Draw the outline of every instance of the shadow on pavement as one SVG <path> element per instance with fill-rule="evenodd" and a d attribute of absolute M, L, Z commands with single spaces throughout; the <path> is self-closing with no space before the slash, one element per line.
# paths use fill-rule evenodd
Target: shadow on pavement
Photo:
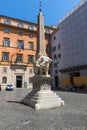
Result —
<path fill-rule="evenodd" d="M 21 101 L 5 101 L 11 103 L 15 103 L 22 104 Z"/>

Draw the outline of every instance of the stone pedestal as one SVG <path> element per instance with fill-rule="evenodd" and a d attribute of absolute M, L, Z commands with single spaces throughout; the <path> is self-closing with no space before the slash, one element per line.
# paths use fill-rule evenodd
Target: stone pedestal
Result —
<path fill-rule="evenodd" d="M 64 106 L 64 101 L 62 100 L 61 99 L 57 94 L 52 91 L 51 90 L 51 78 L 50 76 L 36 75 L 33 77 L 32 78 L 33 85 L 33 89 L 22 101 L 22 103 L 33 107 L 37 110 L 42 109 L 56 108 L 60 106 Z"/>

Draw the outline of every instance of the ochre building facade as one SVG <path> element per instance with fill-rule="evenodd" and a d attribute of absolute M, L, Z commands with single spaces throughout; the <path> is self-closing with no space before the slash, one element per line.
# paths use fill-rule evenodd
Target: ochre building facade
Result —
<path fill-rule="evenodd" d="M 21 20 L 5 16 L 0 16 L 0 84 L 2 89 L 5 89 L 7 84 L 12 84 L 16 87 L 14 88 L 23 88 L 23 87 L 27 88 L 31 88 L 32 86 L 32 82 L 30 76 L 31 78 L 34 74 L 33 69 L 33 64 L 35 57 L 38 44 L 37 41 L 37 24 Z M 45 26 L 44 33 L 45 31 L 45 38 L 46 50 L 49 57 L 51 57 L 51 35 L 55 30 L 55 29 L 51 27 Z"/>

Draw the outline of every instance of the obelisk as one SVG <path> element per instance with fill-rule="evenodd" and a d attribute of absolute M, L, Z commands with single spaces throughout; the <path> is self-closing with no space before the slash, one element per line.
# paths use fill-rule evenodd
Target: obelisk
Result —
<path fill-rule="evenodd" d="M 40 8 L 38 17 L 38 21 L 37 38 L 37 51 L 34 63 L 34 71 L 35 75 L 30 79 L 32 79 L 33 87 L 32 91 L 22 100 L 22 104 L 23 103 L 30 106 L 35 108 L 36 110 L 45 109 L 56 108 L 60 106 L 64 106 L 64 102 L 57 94 L 52 91 L 51 90 L 51 83 L 52 77 L 48 74 L 49 66 L 52 61 L 47 55 L 46 52 L 46 46 L 44 41 L 45 41 L 44 35 L 45 37 L 44 30 L 44 15 L 43 17 L 41 2 L 40 3 Z"/>
<path fill-rule="evenodd" d="M 40 54 L 46 55 L 46 44 L 44 44 L 45 40 L 44 29 L 44 16 L 42 12 L 41 0 L 40 2 L 40 6 L 38 18 L 38 22 L 37 33 L 37 55 Z"/>

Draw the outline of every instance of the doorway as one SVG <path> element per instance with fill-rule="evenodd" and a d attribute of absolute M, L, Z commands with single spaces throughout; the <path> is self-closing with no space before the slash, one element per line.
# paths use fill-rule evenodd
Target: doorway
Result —
<path fill-rule="evenodd" d="M 16 76 L 16 88 L 22 88 L 22 76 Z"/>

